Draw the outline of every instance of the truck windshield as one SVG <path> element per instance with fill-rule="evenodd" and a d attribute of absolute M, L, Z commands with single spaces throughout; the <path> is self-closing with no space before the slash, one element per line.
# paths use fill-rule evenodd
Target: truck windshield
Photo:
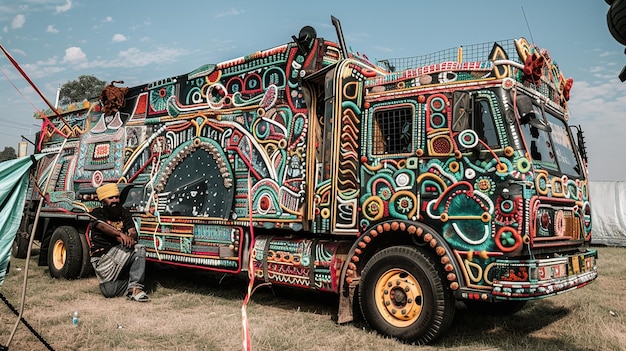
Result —
<path fill-rule="evenodd" d="M 534 166 L 539 169 L 543 169 L 553 173 L 563 174 L 575 178 L 581 177 L 581 170 L 570 135 L 569 130 L 563 121 L 547 111 L 545 111 L 545 117 L 547 122 L 551 129 L 551 132 L 541 130 L 528 124 L 522 124 L 522 129 Z M 535 105 L 535 114 L 542 115 L 541 110 Z"/>

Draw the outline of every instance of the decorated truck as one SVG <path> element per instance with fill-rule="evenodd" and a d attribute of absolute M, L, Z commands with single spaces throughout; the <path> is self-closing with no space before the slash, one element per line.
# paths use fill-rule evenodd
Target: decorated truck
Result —
<path fill-rule="evenodd" d="M 204 65 L 187 73 L 128 88 L 110 83 L 98 98 L 35 114 L 42 123 L 37 152 L 48 154 L 37 164 L 22 224 L 14 245 L 14 255 L 22 255 L 31 235 L 41 242 L 40 264 L 48 265 L 51 276 L 72 279 L 89 273 L 89 211 L 99 205 L 94 190 L 103 183 L 118 182 L 124 205 L 131 210 L 149 260 L 174 265 L 234 274 L 247 274 L 256 281 L 338 294 L 338 323 L 351 322 L 359 309 L 367 323 L 379 333 L 410 342 L 427 343 L 442 335 L 453 321 L 457 300 L 469 307 L 515 313 L 529 300 L 543 298 L 587 285 L 597 277 L 597 252 L 589 247 L 592 227 L 584 139 L 579 127 L 571 125 L 567 106 L 573 79 L 566 79 L 548 52 L 522 38 L 458 47 L 423 56 L 373 61 L 346 48 L 339 22 L 332 17 L 338 36 L 337 43 L 318 37 L 314 29 L 306 25 L 289 43 L 219 63 Z"/>

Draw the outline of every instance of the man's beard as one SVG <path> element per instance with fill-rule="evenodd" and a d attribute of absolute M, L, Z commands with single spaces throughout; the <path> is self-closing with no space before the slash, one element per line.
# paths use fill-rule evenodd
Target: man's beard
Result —
<path fill-rule="evenodd" d="M 120 220 L 122 216 L 122 206 L 118 203 L 114 203 L 107 205 L 103 205 L 103 211 L 105 215 L 106 219 L 113 220 Z"/>

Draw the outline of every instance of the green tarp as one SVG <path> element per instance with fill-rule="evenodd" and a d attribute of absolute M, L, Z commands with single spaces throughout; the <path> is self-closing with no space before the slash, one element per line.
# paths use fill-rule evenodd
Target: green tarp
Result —
<path fill-rule="evenodd" d="M 29 156 L 7 161 L 0 162 L 0 287 L 4 280 L 10 257 L 13 242 L 21 221 L 29 178 L 29 170 L 35 164 L 37 160 L 44 156 L 43 154 Z"/>

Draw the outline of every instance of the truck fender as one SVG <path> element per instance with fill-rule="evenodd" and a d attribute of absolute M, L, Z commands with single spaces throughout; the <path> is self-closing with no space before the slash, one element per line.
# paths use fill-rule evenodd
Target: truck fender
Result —
<path fill-rule="evenodd" d="M 368 228 L 354 243 L 348 253 L 346 262 L 342 268 L 339 284 L 339 300 L 338 323 L 347 323 L 354 319 L 353 310 L 355 293 L 360 281 L 360 273 L 369 258 L 382 248 L 398 245 L 406 245 L 407 243 L 424 248 L 437 258 L 444 273 L 448 288 L 455 292 L 460 286 L 460 275 L 462 271 L 454 258 L 454 253 L 440 234 L 435 230 L 423 223 L 419 222 L 400 220 L 389 220 L 378 223 Z"/>

